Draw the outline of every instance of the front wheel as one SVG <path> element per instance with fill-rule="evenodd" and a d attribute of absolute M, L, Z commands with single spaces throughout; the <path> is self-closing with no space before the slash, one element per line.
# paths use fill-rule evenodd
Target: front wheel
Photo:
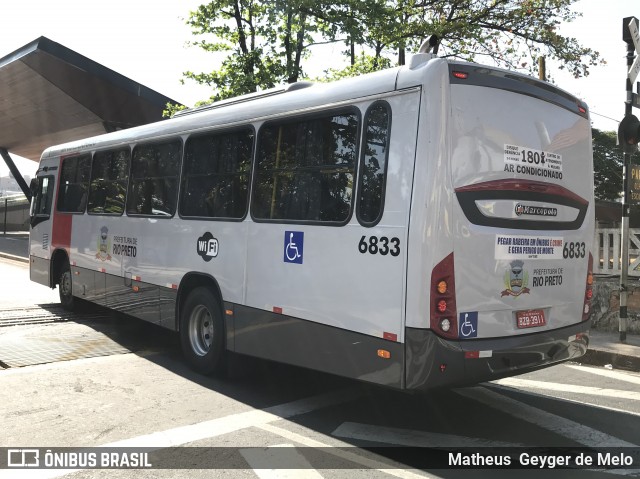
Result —
<path fill-rule="evenodd" d="M 72 293 L 72 277 L 69 263 L 65 262 L 61 269 L 58 286 L 60 302 L 64 309 L 69 311 L 73 311 L 75 307 L 75 299 Z"/>
<path fill-rule="evenodd" d="M 220 373 L 224 370 L 225 350 L 224 327 L 220 305 L 212 293 L 206 287 L 197 287 L 188 296 L 180 313 L 180 337 L 183 354 L 193 369 L 202 374 Z"/>

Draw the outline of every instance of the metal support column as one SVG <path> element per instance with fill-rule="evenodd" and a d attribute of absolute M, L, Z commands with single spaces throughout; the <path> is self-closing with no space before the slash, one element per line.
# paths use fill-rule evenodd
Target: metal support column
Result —
<path fill-rule="evenodd" d="M 9 168 L 13 176 L 22 190 L 26 197 L 29 202 L 31 201 L 31 193 L 29 187 L 26 183 L 20 172 L 15 165 L 13 161 L 6 148 L 0 147 L 0 154 Z"/>

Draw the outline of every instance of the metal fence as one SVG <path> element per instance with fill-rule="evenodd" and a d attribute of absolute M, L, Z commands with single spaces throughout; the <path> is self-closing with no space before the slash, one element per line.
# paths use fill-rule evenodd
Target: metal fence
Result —
<path fill-rule="evenodd" d="M 8 196 L 0 197 L 0 229 L 3 234 L 12 231 L 29 231 L 29 203 L 23 195 L 17 195 L 15 196 Z"/>
<path fill-rule="evenodd" d="M 597 228 L 595 233 L 594 250 L 594 273 L 599 274 L 620 275 L 622 266 L 621 255 L 621 230 L 609 228 Z M 629 233 L 629 259 L 628 272 L 629 276 L 640 277 L 640 228 L 630 228 Z"/>

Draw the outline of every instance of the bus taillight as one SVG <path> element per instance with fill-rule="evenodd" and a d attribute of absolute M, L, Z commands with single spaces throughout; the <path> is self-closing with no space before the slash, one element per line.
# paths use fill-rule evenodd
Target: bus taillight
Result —
<path fill-rule="evenodd" d="M 431 277 L 430 324 L 431 329 L 438 335 L 449 338 L 458 338 L 457 315 L 455 296 L 454 261 L 453 253 L 451 253 L 433 268 Z"/>
<path fill-rule="evenodd" d="M 591 253 L 589 255 L 587 276 L 586 281 L 586 285 L 585 292 L 583 309 L 582 320 L 585 321 L 589 318 L 591 309 L 591 302 L 593 295 L 593 284 L 594 280 L 593 273 L 593 257 Z"/>

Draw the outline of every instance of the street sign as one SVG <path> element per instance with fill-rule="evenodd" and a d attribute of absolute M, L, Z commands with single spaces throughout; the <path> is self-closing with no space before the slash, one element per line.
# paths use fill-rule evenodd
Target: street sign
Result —
<path fill-rule="evenodd" d="M 628 25 L 628 29 L 629 35 L 635 47 L 636 52 L 640 52 L 640 34 L 638 26 L 638 21 L 635 17 L 631 17 L 631 19 Z M 628 72 L 628 78 L 633 85 L 640 72 L 640 55 L 638 55 L 635 60 Z"/>
<path fill-rule="evenodd" d="M 631 104 L 633 107 L 640 108 L 640 95 L 635 93 L 632 93 L 632 100 Z"/>
<path fill-rule="evenodd" d="M 640 55 L 638 55 L 635 60 L 628 73 L 628 77 L 631 83 L 634 83 L 637 77 L 640 72 Z"/>
<path fill-rule="evenodd" d="M 632 18 L 629 24 L 629 31 L 631 36 L 631 40 L 633 41 L 635 48 L 636 52 L 640 52 L 640 35 L 638 27 L 637 19 L 633 17 Z"/>

